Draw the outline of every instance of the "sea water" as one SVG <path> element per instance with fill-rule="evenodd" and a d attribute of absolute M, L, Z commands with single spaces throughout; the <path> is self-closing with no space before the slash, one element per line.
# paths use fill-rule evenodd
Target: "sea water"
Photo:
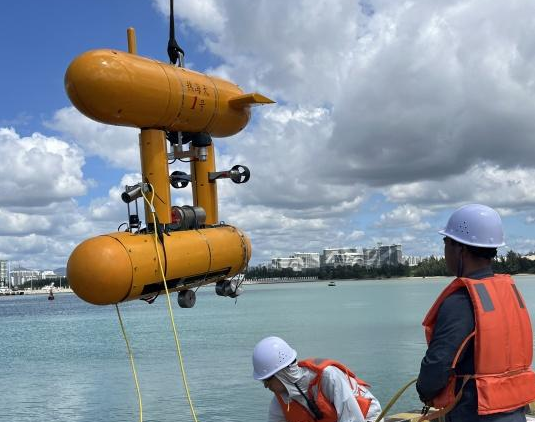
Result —
<path fill-rule="evenodd" d="M 251 354 L 255 344 L 265 336 L 276 335 L 284 338 L 297 350 L 299 358 L 314 357 L 332 358 L 343 362 L 372 385 L 373 392 L 384 405 L 398 389 L 417 374 L 426 347 L 421 323 L 426 311 L 449 280 L 428 278 L 424 279 L 337 281 L 335 287 L 328 287 L 326 281 L 246 286 L 245 293 L 236 300 L 215 296 L 213 286 L 202 287 L 197 293 L 197 303 L 193 309 L 178 309 L 175 293 L 172 297 L 190 391 L 199 422 L 264 421 L 272 394 L 252 378 Z M 21 422 L 38 421 L 121 422 L 139 421 L 138 401 L 131 368 L 114 306 L 95 306 L 85 303 L 72 294 L 58 294 L 53 302 L 44 295 L 0 297 L 0 422 Z M 137 301 L 121 304 L 120 308 L 134 354 L 142 394 L 144 422 L 192 421 L 181 378 L 165 297 L 161 295 L 153 304 Z M 532 313 L 535 309 L 535 277 L 517 277 L 517 282 Z M 412 387 L 396 405 L 393 411 L 416 409 L 421 406 Z"/>

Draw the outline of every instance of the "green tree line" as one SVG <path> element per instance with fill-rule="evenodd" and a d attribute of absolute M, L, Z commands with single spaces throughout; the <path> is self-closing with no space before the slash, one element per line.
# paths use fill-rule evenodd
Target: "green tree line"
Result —
<path fill-rule="evenodd" d="M 446 266 L 445 259 L 432 256 L 413 267 L 403 264 L 392 266 L 387 265 L 377 268 L 368 268 L 356 265 L 350 266 L 323 267 L 294 272 L 291 268 L 279 269 L 262 266 L 250 268 L 246 273 L 246 279 L 257 280 L 274 278 L 287 279 L 298 279 L 315 278 L 327 280 L 332 279 L 366 279 L 400 277 L 406 277 L 410 276 L 419 277 L 444 276 L 452 276 Z M 535 262 L 528 259 L 513 251 L 509 251 L 505 256 L 500 256 L 493 260 L 493 268 L 496 273 L 504 273 L 513 274 L 524 273 L 535 274 Z"/>

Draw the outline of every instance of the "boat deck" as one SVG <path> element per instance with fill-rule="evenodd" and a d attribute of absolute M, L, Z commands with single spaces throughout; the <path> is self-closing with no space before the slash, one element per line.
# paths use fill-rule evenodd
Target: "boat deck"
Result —
<path fill-rule="evenodd" d="M 391 415 L 384 418 L 385 422 L 417 422 L 421 416 L 420 411 L 410 411 L 412 412 L 397 413 L 399 414 Z M 526 416 L 526 422 L 535 422 L 535 402 L 530 404 L 530 408 Z M 442 422 L 444 420 L 442 417 L 438 419 L 433 419 L 432 421 Z"/>

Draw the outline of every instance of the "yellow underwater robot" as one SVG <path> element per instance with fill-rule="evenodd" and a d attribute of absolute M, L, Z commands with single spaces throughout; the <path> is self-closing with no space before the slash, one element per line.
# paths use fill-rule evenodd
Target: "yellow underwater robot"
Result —
<path fill-rule="evenodd" d="M 142 180 L 134 186 L 126 186 L 122 198 L 128 205 L 129 220 L 126 231 L 106 234 L 86 240 L 76 247 L 68 260 L 67 275 L 71 288 L 82 299 L 93 304 L 104 305 L 141 298 L 149 300 L 164 290 L 164 275 L 169 291 L 179 291 L 179 306 L 190 307 L 195 304 L 195 295 L 191 288 L 215 282 L 217 294 L 235 297 L 240 289 L 229 279 L 245 269 L 251 255 L 251 241 L 241 230 L 218 221 L 217 179 L 229 178 L 237 184 L 249 180 L 249 170 L 240 164 L 227 171 L 216 172 L 212 137 L 226 137 L 236 134 L 248 124 L 252 105 L 274 103 L 269 99 L 257 93 L 246 94 L 236 85 L 228 81 L 137 55 L 134 30 L 128 29 L 129 53 L 113 50 L 96 50 L 87 52 L 74 59 L 65 75 L 66 91 L 74 106 L 87 117 L 106 124 L 136 127 L 141 129 L 139 138 Z M 183 188 L 192 185 L 193 206 L 172 207 L 170 187 Z M 191 175 L 176 170 L 169 175 L 169 160 L 186 159 L 190 161 Z M 137 199 L 144 200 L 146 225 L 142 228 L 136 211 L 130 212 L 130 204 L 137 211 Z"/>

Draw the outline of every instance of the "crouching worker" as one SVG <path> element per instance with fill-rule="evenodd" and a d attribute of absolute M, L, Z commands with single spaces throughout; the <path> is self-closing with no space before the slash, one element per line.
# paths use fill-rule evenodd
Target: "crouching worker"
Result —
<path fill-rule="evenodd" d="M 308 359 L 296 362 L 297 352 L 279 337 L 266 337 L 255 346 L 253 354 L 253 378 L 263 382 L 264 386 L 273 392 L 275 396 L 272 401 L 269 410 L 268 422 L 370 422 L 375 421 L 381 410 L 378 400 L 370 393 L 368 384 L 358 378 L 344 365 L 333 360 L 317 359 Z"/>

